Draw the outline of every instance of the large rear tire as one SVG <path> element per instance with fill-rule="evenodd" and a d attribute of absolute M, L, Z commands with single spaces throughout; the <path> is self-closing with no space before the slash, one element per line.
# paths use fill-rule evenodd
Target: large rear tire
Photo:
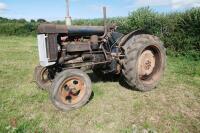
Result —
<path fill-rule="evenodd" d="M 50 91 L 50 95 L 52 103 L 60 110 L 64 111 L 68 111 L 76 109 L 81 107 L 86 104 L 89 101 L 92 91 L 91 87 L 92 89 L 91 81 L 87 74 L 82 71 L 83 70 L 75 69 L 70 69 L 62 72 L 57 75 L 54 80 Z"/>
<path fill-rule="evenodd" d="M 38 87 L 39 88 L 43 90 L 49 90 L 51 85 L 51 80 L 49 78 L 49 74 L 48 69 L 39 65 L 40 66 L 35 67 L 34 75 L 34 79 L 36 83 L 36 84 Z"/>
<path fill-rule="evenodd" d="M 134 36 L 129 40 L 126 43 L 123 47 L 125 54 L 126 58 L 125 56 L 123 67 L 124 67 L 122 71 L 126 81 L 131 87 L 140 91 L 149 91 L 156 87 L 159 82 L 163 76 L 165 68 L 166 62 L 166 52 L 162 42 L 160 41 L 158 37 L 152 36 L 153 35 L 141 34 L 143 35 L 138 35 Z"/>

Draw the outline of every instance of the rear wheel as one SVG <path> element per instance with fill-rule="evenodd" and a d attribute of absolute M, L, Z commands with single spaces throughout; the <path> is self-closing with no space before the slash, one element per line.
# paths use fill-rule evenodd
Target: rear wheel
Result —
<path fill-rule="evenodd" d="M 36 83 L 39 88 L 45 90 L 49 90 L 49 89 L 51 85 L 51 80 L 49 78 L 49 73 L 47 68 L 40 66 L 36 66 L 38 67 L 35 67 L 34 75 L 34 79 Z"/>
<path fill-rule="evenodd" d="M 71 70 L 66 70 L 57 75 L 55 79 L 52 84 L 52 87 L 50 92 L 52 103 L 59 109 L 63 111 L 67 111 L 79 108 L 86 104 L 88 102 L 92 92 L 91 81 L 87 74 L 82 71 L 78 69 L 69 69 Z"/>
<path fill-rule="evenodd" d="M 126 57 L 124 61 L 124 66 L 123 73 L 128 84 L 132 87 L 137 89 L 141 91 L 149 91 L 156 87 L 162 77 L 163 76 L 166 62 L 166 56 L 165 49 L 162 42 L 156 37 L 151 35 L 145 35 L 139 35 L 135 36 L 128 41 L 123 48 L 124 48 L 125 53 Z"/>

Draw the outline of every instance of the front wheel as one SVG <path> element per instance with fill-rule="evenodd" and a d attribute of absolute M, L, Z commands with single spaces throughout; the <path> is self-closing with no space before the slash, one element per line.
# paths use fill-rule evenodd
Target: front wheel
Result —
<path fill-rule="evenodd" d="M 92 91 L 91 81 L 87 74 L 82 71 L 83 70 L 75 69 L 69 69 L 71 70 L 66 70 L 58 74 L 54 80 L 52 84 L 52 87 L 50 93 L 52 103 L 59 109 L 63 111 L 68 111 L 79 108 L 86 104 L 88 102 L 91 95 Z"/>
<path fill-rule="evenodd" d="M 164 73 L 166 62 L 166 54 L 165 49 L 162 42 L 156 37 L 151 35 L 147 35 L 145 34 L 143 35 L 137 35 L 133 37 L 125 44 L 123 48 L 125 53 L 126 58 L 125 56 L 123 67 L 124 65 L 123 73 L 126 80 L 128 84 L 132 87 L 137 89 L 141 91 L 149 91 L 156 87 L 162 77 Z"/>
<path fill-rule="evenodd" d="M 43 67 L 39 65 L 40 66 L 35 67 L 34 75 L 34 79 L 36 83 L 36 84 L 40 89 L 45 90 L 49 90 L 49 89 L 51 85 L 51 79 L 49 77 L 49 72 L 47 68 L 45 67 Z"/>

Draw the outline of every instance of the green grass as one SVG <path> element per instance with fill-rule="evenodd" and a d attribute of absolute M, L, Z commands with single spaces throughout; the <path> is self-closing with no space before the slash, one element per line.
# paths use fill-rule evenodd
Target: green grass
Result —
<path fill-rule="evenodd" d="M 32 37 L 0 37 L 0 86 L 0 132 L 4 133 L 9 132 L 19 133 L 36 132 L 65 132 L 74 133 L 93 132 L 105 133 L 109 132 L 118 133 L 132 133 L 133 131 L 140 132 L 172 132 L 176 133 L 181 132 L 200 132 L 200 61 L 195 61 L 181 57 L 168 57 L 168 64 L 164 79 L 156 89 L 150 92 L 143 93 L 135 91 L 132 91 L 122 87 L 118 82 L 98 82 L 93 84 L 94 96 L 92 100 L 87 105 L 80 109 L 65 113 L 58 111 L 51 103 L 48 96 L 48 93 L 37 89 L 36 85 L 34 84 L 32 76 L 34 68 L 38 63 L 36 39 Z"/>

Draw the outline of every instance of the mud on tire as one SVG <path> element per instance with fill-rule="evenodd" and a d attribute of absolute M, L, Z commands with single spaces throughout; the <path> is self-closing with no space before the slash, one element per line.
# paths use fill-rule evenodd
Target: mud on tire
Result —
<path fill-rule="evenodd" d="M 152 36 L 153 35 L 141 34 L 143 35 L 138 35 L 134 36 L 129 40 L 127 41 L 123 47 L 124 52 L 126 57 L 125 57 L 123 65 L 123 69 L 122 71 L 126 81 L 131 87 L 140 91 L 149 91 L 156 87 L 162 77 L 164 73 L 166 62 L 166 51 L 164 47 L 162 42 L 160 41 L 158 37 Z"/>

